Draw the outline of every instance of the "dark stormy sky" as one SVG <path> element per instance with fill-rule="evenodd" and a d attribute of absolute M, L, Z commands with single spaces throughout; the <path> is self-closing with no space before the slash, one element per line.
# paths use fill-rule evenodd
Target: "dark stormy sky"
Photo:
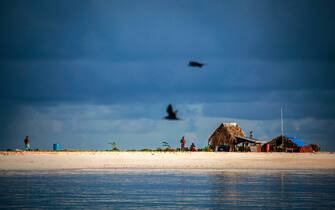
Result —
<path fill-rule="evenodd" d="M 253 129 L 255 137 L 266 140 L 280 134 L 280 107 L 283 107 L 285 134 L 299 137 L 307 143 L 319 143 L 322 149 L 335 151 L 335 42 L 335 1 L 284 0 L 178 1 L 151 1 L 55 0 L 2 0 L 0 7 L 0 149 L 23 148 L 23 137 L 30 135 L 32 148 L 50 149 L 53 143 L 60 143 L 63 149 L 108 149 L 108 142 L 116 141 L 120 148 L 157 148 L 163 140 L 177 147 L 178 140 L 184 135 L 189 143 L 194 142 L 200 146 L 206 145 L 209 135 L 222 122 L 238 122 L 246 132 Z M 179 111 L 182 121 L 174 122 L 163 120 L 166 106 L 171 102 Z M 207 64 L 202 70 L 189 68 L 187 64 L 189 60 L 198 60 Z"/>

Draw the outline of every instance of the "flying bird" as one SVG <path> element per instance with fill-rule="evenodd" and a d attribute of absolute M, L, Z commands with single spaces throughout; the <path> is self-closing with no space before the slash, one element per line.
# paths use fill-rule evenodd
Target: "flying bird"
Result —
<path fill-rule="evenodd" d="M 166 111 L 168 114 L 169 115 L 165 117 L 165 119 L 170 120 L 179 120 L 178 116 L 177 118 L 177 113 L 178 111 L 177 110 L 173 110 L 173 108 L 171 104 L 170 103 L 167 107 Z"/>
<path fill-rule="evenodd" d="M 191 67 L 195 67 L 202 68 L 205 64 L 195 61 L 190 61 L 188 65 Z"/>

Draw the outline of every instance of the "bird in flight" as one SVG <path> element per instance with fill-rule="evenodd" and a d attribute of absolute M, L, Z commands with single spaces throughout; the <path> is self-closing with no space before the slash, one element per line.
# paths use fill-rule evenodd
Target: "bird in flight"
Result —
<path fill-rule="evenodd" d="M 173 110 L 173 108 L 171 104 L 170 103 L 167 107 L 166 111 L 168 114 L 169 115 L 165 117 L 165 119 L 170 120 L 179 120 L 178 116 L 177 118 L 177 113 L 178 111 L 177 110 Z"/>
<path fill-rule="evenodd" d="M 202 68 L 205 64 L 195 61 L 190 61 L 188 65 L 191 67 L 195 67 Z"/>

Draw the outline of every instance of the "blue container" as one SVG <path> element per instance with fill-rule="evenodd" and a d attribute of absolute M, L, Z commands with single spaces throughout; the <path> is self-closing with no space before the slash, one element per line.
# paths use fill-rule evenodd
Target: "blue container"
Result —
<path fill-rule="evenodd" d="M 53 151 L 60 151 L 60 144 L 53 144 Z"/>

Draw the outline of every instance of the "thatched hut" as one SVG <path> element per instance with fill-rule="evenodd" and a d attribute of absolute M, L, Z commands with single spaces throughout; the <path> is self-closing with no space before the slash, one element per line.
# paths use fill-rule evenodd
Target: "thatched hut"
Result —
<path fill-rule="evenodd" d="M 266 144 L 269 144 L 269 150 L 272 152 L 299 152 L 300 148 L 306 145 L 305 144 L 302 140 L 301 140 L 295 137 L 283 136 L 281 135 L 274 138 Z"/>
<path fill-rule="evenodd" d="M 217 148 L 223 145 L 225 145 L 229 146 L 229 151 L 233 151 L 235 150 L 235 146 L 238 142 L 237 141 L 237 137 L 246 137 L 245 133 L 244 132 L 240 126 L 236 123 L 222 123 L 213 133 L 209 138 L 208 141 L 208 145 L 212 147 L 213 149 L 217 150 Z"/>

